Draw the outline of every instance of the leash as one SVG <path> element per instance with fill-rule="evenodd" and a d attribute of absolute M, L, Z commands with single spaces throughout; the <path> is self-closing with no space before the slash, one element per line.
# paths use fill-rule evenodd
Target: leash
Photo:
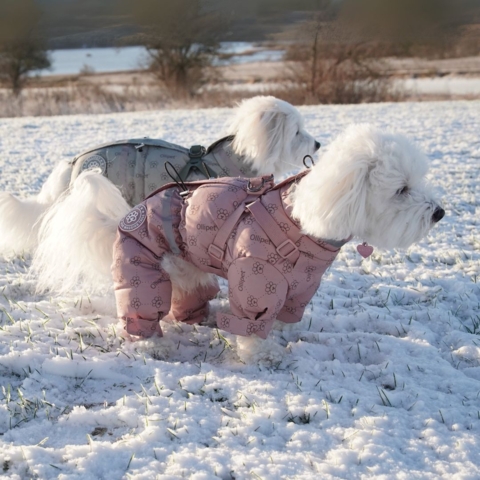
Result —
<path fill-rule="evenodd" d="M 165 171 L 181 190 L 180 195 L 185 195 L 189 193 L 188 187 L 187 187 L 179 173 L 176 169 L 173 164 L 168 161 L 166 162 L 165 163 Z M 169 168 L 173 169 L 174 173 L 174 176 L 169 170 Z"/>

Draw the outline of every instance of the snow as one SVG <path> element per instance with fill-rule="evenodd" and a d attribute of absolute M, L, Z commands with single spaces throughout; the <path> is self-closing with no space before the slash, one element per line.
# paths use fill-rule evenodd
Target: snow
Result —
<path fill-rule="evenodd" d="M 480 78 L 476 77 L 445 76 L 440 78 L 414 78 L 403 80 L 398 80 L 394 83 L 403 91 L 410 94 L 439 95 L 449 95 L 476 96 L 480 95 Z"/>
<path fill-rule="evenodd" d="M 301 323 L 273 331 L 265 343 L 266 360 L 260 362 L 242 361 L 236 337 L 211 327 L 163 323 L 164 339 L 134 342 L 123 340 L 121 328 L 114 316 L 113 295 L 89 296 L 80 290 L 64 295 L 34 295 L 35 279 L 28 275 L 29 258 L 0 259 L 0 475 L 15 479 L 229 479 L 437 478 L 480 479 L 480 244 L 478 229 L 480 208 L 479 161 L 480 102 L 422 103 L 301 107 L 307 127 L 324 146 L 347 124 L 364 120 L 409 135 L 431 158 L 431 181 L 443 200 L 447 215 L 425 240 L 406 251 L 375 251 L 371 258 L 363 261 L 355 251 L 355 241 L 345 247 L 323 280 Z M 0 119 L 0 189 L 23 195 L 35 193 L 58 160 L 70 158 L 94 144 L 127 137 L 152 136 L 187 145 L 217 140 L 232 112 L 224 109 L 95 115 Z M 222 293 L 212 304 L 213 310 L 226 309 L 226 284 L 222 283 Z M 278 364 L 268 362 L 268 351 L 281 349 L 284 359 Z"/>

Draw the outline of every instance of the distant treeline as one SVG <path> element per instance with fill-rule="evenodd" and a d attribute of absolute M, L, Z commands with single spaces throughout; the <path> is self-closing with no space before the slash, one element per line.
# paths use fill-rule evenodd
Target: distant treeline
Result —
<path fill-rule="evenodd" d="M 42 34 L 47 40 L 49 48 L 70 48 L 88 46 L 111 46 L 131 44 L 139 27 L 132 18 L 132 8 L 135 4 L 135 0 L 34 0 L 42 12 L 39 28 Z M 208 11 L 220 12 L 228 25 L 224 35 L 223 41 L 257 41 L 266 40 L 310 19 L 319 12 L 326 11 L 333 15 L 351 0 L 206 0 L 202 3 Z M 434 14 L 449 2 L 454 8 L 449 12 L 450 19 L 449 24 L 480 24 L 480 0 L 428 0 L 420 2 L 428 6 Z M 159 0 L 151 2 L 154 9 L 162 10 L 176 0 Z M 383 9 L 392 0 L 381 0 Z M 185 29 L 195 29 L 195 24 L 186 24 Z M 370 1 L 371 5 L 375 5 L 375 1 Z M 15 0 L 0 0 L 6 2 Z"/>
<path fill-rule="evenodd" d="M 39 26 L 42 33 L 47 39 L 49 47 L 53 49 L 66 48 L 112 46 L 129 44 L 133 35 L 139 31 L 129 14 L 129 0 L 35 0 L 43 12 Z M 307 20 L 309 12 L 318 8 L 319 2 L 314 0 L 209 0 L 204 3 L 209 10 L 221 12 L 228 21 L 229 27 L 225 35 L 225 41 L 256 41 L 267 40 L 270 35 L 280 32 L 292 25 Z M 158 9 L 172 0 L 158 0 Z M 185 29 L 196 29 L 194 25 L 185 25 Z"/>

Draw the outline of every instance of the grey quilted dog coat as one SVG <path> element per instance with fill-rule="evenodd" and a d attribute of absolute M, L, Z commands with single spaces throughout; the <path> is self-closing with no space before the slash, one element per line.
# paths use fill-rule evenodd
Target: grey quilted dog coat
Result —
<path fill-rule="evenodd" d="M 149 195 L 167 183 L 172 181 L 165 168 L 166 163 L 170 162 L 174 167 L 183 181 L 214 177 L 238 176 L 247 177 L 255 177 L 255 172 L 248 166 L 241 162 L 242 158 L 234 153 L 231 147 L 233 136 L 227 136 L 214 143 L 207 149 L 197 145 L 189 149 L 162 140 L 145 138 L 126 140 L 100 145 L 77 156 L 72 163 L 73 170 L 71 179 L 72 183 L 82 171 L 98 167 L 106 177 L 120 189 L 127 202 L 132 206 L 139 204 Z"/>

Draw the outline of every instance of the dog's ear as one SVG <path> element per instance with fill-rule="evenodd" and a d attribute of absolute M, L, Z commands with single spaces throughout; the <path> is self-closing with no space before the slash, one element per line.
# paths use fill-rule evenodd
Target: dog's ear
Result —
<path fill-rule="evenodd" d="M 262 112 L 257 109 L 251 99 L 245 100 L 237 106 L 236 114 L 231 123 L 228 132 L 230 135 L 234 135 L 234 139 L 232 145 L 236 154 L 245 157 L 246 163 L 252 163 L 252 159 L 258 156 L 258 150 L 256 138 L 258 138 L 258 132 L 260 128 L 260 121 Z"/>
<path fill-rule="evenodd" d="M 303 207 L 311 211 L 310 220 L 315 236 L 326 239 L 343 240 L 353 236 L 361 236 L 363 231 L 367 197 L 368 169 L 358 165 L 359 168 L 337 169 L 321 168 L 312 173 L 317 173 L 324 176 L 321 183 L 312 184 L 309 198 L 304 200 Z"/>
<path fill-rule="evenodd" d="M 283 154 L 284 156 L 285 135 L 287 116 L 285 113 L 277 110 L 270 110 L 262 113 L 257 130 L 255 134 L 255 141 L 258 147 L 259 159 L 264 165 L 273 168 L 274 163 L 280 159 Z"/>
<path fill-rule="evenodd" d="M 339 240 L 343 240 L 351 236 L 362 236 L 364 232 L 367 209 L 367 197 L 370 173 L 375 160 L 369 152 L 354 141 L 350 131 L 342 135 L 333 142 L 325 154 L 297 189 L 293 214 L 300 219 L 304 231 L 319 238 Z"/>
<path fill-rule="evenodd" d="M 280 109 L 278 104 L 279 100 L 272 97 L 264 97 L 260 96 L 243 101 L 239 106 L 234 119 L 229 129 L 229 133 L 235 136 L 233 143 L 233 148 L 236 153 L 245 157 L 245 162 L 250 164 L 260 174 L 272 173 L 275 169 L 275 163 L 284 156 L 285 135 L 288 118 L 287 114 Z"/>

